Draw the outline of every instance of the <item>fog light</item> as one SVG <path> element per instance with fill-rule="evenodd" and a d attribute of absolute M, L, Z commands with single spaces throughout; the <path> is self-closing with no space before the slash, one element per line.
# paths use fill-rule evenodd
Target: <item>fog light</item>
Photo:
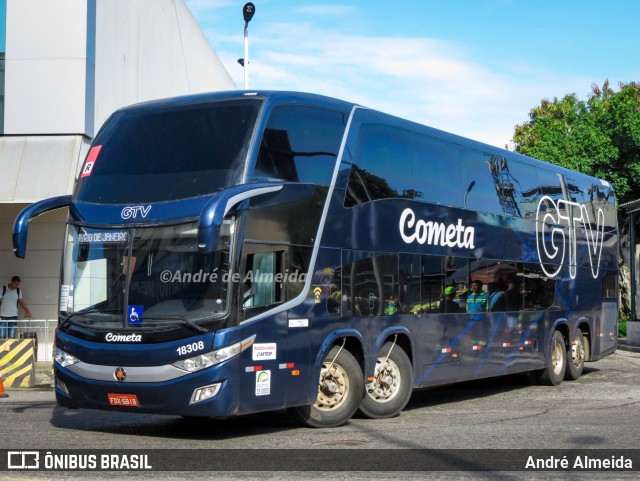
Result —
<path fill-rule="evenodd" d="M 192 404 L 209 399 L 215 396 L 219 392 L 221 383 L 217 383 L 215 384 L 209 385 L 198 388 L 193 393 L 190 404 Z"/>

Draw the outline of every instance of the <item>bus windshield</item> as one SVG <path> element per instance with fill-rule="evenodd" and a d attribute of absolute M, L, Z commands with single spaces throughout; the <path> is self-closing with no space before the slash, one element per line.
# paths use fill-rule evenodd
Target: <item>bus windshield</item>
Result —
<path fill-rule="evenodd" d="M 230 240 L 231 221 L 225 221 L 220 238 L 220 250 L 208 255 L 199 255 L 197 245 L 197 226 L 195 222 L 176 226 L 113 230 L 95 229 L 69 225 L 67 232 L 67 246 L 63 266 L 63 283 L 61 289 L 60 308 L 62 320 L 70 316 L 70 322 L 101 328 L 115 329 L 124 327 L 147 328 L 179 322 L 197 324 L 223 317 L 228 311 Z"/>
<path fill-rule="evenodd" d="M 88 159 L 78 180 L 74 199 L 85 202 L 123 204 L 142 202 L 148 203 L 184 199 L 215 193 L 226 187 L 240 183 L 244 172 L 249 142 L 262 101 L 254 98 L 201 103 L 176 107 L 164 106 L 148 109 L 132 109 L 115 113 L 96 137 Z"/>

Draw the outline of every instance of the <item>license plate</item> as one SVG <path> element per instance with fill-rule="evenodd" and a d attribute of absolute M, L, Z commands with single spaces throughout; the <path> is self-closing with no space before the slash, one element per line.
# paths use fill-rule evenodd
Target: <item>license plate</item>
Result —
<path fill-rule="evenodd" d="M 135 407 L 139 407 L 138 397 L 134 394 L 108 393 L 108 398 L 110 406 Z"/>

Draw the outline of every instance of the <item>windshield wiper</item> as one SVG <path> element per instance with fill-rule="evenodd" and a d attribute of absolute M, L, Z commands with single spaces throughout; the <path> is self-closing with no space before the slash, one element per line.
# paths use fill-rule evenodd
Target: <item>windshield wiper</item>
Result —
<path fill-rule="evenodd" d="M 59 326 L 60 329 L 64 328 L 68 324 L 70 324 L 71 319 L 77 316 L 81 316 L 85 314 L 94 313 L 122 313 L 121 309 L 110 309 L 106 310 L 97 308 L 91 308 L 75 312 L 66 317 Z"/>
<path fill-rule="evenodd" d="M 184 317 L 176 316 L 154 316 L 152 317 L 142 317 L 140 321 L 145 320 L 151 321 L 158 320 L 175 320 L 179 321 L 188 326 L 201 333 L 205 333 L 209 332 L 209 331 L 196 324 L 192 321 Z"/>

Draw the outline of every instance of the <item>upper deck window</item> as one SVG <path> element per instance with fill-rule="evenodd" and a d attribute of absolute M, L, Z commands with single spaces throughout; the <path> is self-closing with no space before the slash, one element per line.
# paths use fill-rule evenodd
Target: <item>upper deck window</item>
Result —
<path fill-rule="evenodd" d="M 292 104 L 275 107 L 271 113 L 263 136 L 253 177 L 257 180 L 273 180 L 308 183 L 323 185 L 330 184 L 345 127 L 346 118 L 342 112 L 323 108 L 303 105 Z"/>
<path fill-rule="evenodd" d="M 140 108 L 116 112 L 94 140 L 94 164 L 87 170 L 87 165 L 91 158 L 90 154 L 76 189 L 76 199 L 87 202 L 106 203 L 160 202 L 195 197 L 212 193 L 240 182 L 244 171 L 248 146 L 256 118 L 262 102 L 258 99 L 244 99 L 144 109 Z"/>

